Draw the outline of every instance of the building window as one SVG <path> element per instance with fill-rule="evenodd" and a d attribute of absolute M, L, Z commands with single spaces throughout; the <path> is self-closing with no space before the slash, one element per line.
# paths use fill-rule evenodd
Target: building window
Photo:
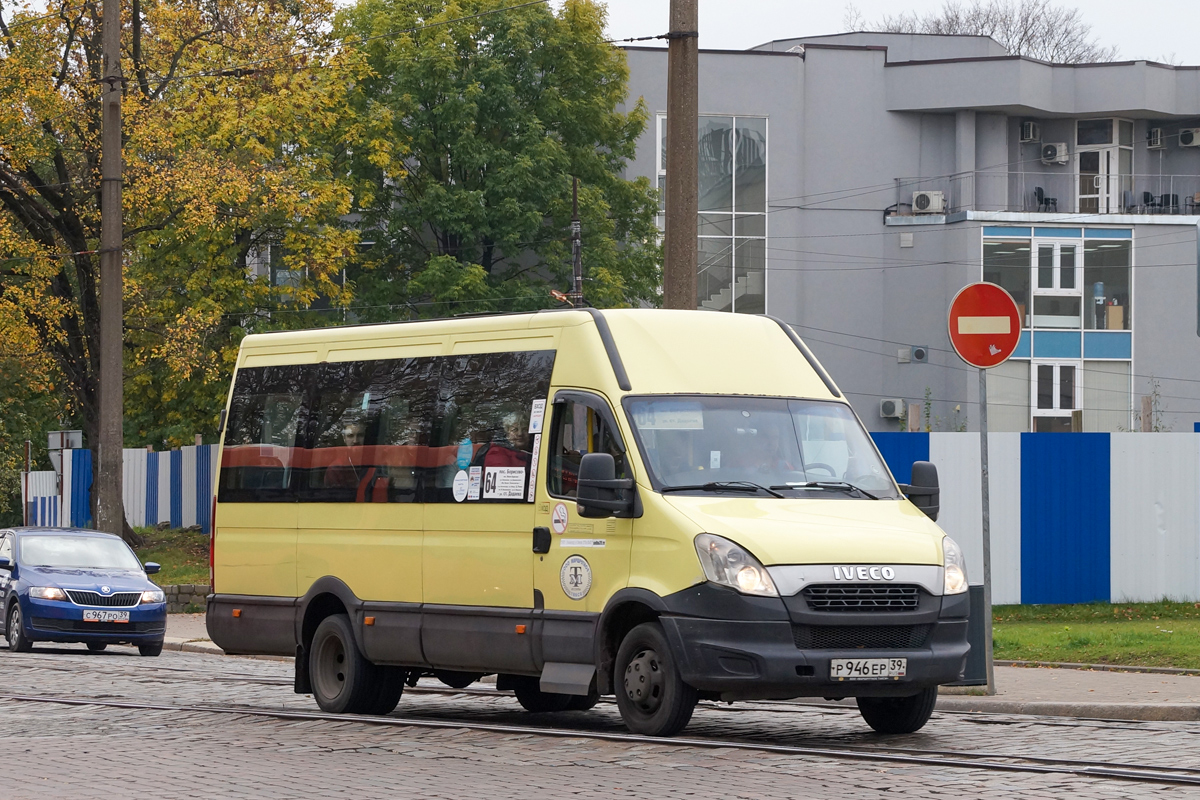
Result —
<path fill-rule="evenodd" d="M 1077 407 L 1077 379 L 1079 368 L 1078 363 L 1047 363 L 1035 362 L 1033 388 L 1033 431 L 1038 432 L 1071 432 L 1071 414 Z"/>
<path fill-rule="evenodd" d="M 1088 309 L 1085 318 L 1085 328 L 1097 330 L 1131 330 L 1131 306 L 1130 302 L 1131 262 L 1132 249 L 1130 241 L 1087 240 L 1084 246 L 1084 285 L 1088 299 Z"/>
<path fill-rule="evenodd" d="M 1078 177 L 1077 211 L 1081 213 L 1117 213 L 1131 209 L 1137 205 L 1133 192 L 1133 123 L 1128 120 L 1106 118 L 1077 121 L 1075 164 Z"/>
<path fill-rule="evenodd" d="M 698 307 L 740 313 L 766 313 L 767 166 L 767 119 L 762 117 L 700 116 L 698 135 Z M 657 180 L 661 200 L 665 187 L 666 145 L 666 116 L 658 117 Z"/>

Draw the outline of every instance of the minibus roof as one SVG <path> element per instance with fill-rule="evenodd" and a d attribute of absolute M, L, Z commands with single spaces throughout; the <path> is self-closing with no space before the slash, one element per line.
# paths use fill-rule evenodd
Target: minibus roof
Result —
<path fill-rule="evenodd" d="M 496 333 L 491 339 L 502 350 L 505 333 L 512 333 L 516 343 L 537 329 L 595 327 L 613 372 L 601 377 L 609 393 L 652 394 L 730 394 L 830 398 L 842 397 L 836 386 L 796 334 L 780 321 L 767 316 L 705 311 L 649 309 L 563 309 L 530 313 L 479 315 L 395 323 L 331 327 L 248 335 L 242 342 L 242 353 L 267 350 L 279 353 L 329 347 L 382 348 L 389 344 L 434 337 Z M 272 363 L 291 361 L 285 357 Z"/>

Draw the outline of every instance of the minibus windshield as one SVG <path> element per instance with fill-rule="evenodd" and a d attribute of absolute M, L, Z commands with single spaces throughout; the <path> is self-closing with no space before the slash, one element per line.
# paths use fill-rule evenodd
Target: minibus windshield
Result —
<path fill-rule="evenodd" d="M 841 403 L 796 399 L 725 396 L 630 397 L 624 403 L 656 491 L 726 492 L 791 497 L 840 496 L 858 498 L 898 499 L 898 491 L 868 435 L 847 405 Z"/>

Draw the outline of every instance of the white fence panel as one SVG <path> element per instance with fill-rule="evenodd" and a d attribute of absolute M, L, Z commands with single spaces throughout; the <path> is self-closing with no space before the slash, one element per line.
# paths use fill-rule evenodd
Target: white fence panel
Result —
<path fill-rule="evenodd" d="M 981 584 L 983 580 L 981 461 L 978 433 L 935 433 L 929 435 L 930 460 L 937 466 L 941 491 L 941 509 L 937 524 L 962 546 L 967 562 L 968 576 L 972 584 Z M 1020 434 L 992 433 L 989 437 L 990 499 L 990 531 L 992 562 L 992 586 L 993 604 L 1020 603 L 1021 495 Z"/>
<path fill-rule="evenodd" d="M 1110 517 L 1111 595 L 1112 602 L 1148 602 L 1164 599 L 1200 601 L 1200 437 L 1193 433 L 1119 433 L 1110 435 L 1111 493 Z"/>
<path fill-rule="evenodd" d="M 158 453 L 158 503 L 156 523 L 170 522 L 171 496 L 170 467 L 170 451 Z"/>
<path fill-rule="evenodd" d="M 123 450 L 123 501 L 126 519 L 132 527 L 140 527 L 147 524 L 145 520 L 146 478 L 147 450 L 127 448 Z"/>
<path fill-rule="evenodd" d="M 182 448 L 182 527 L 189 527 L 197 524 L 196 505 L 196 489 L 197 483 L 196 472 L 197 446 L 186 446 Z"/>

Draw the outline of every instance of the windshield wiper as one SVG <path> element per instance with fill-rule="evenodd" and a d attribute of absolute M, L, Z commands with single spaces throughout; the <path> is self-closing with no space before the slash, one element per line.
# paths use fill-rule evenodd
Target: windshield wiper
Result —
<path fill-rule="evenodd" d="M 770 488 L 748 481 L 720 481 L 702 484 L 665 487 L 659 491 L 665 493 L 678 491 L 695 490 L 712 492 L 727 491 L 757 492 L 762 491 L 776 498 L 783 498 L 784 496 L 775 491 L 774 487 Z"/>
<path fill-rule="evenodd" d="M 856 492 L 872 500 L 877 500 L 881 498 L 851 483 L 844 481 L 811 481 L 808 482 L 776 486 L 772 486 L 771 489 L 801 489 L 808 488 L 851 491 Z"/>

